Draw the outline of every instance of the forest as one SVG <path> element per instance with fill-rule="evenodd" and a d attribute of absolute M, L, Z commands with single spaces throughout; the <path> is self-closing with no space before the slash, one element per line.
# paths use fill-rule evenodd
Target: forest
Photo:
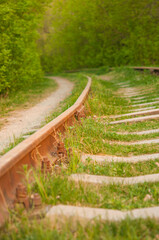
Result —
<path fill-rule="evenodd" d="M 106 0 L 22 0 L 9 0 L 7 1 L 1 0 L 0 8 L 0 94 L 4 95 L 11 91 L 15 91 L 43 79 L 44 74 L 86 68 L 94 68 L 102 66 L 121 66 L 148 65 L 155 66 L 159 65 L 159 29 L 158 25 L 159 21 L 159 0 L 116 0 L 112 1 Z"/>

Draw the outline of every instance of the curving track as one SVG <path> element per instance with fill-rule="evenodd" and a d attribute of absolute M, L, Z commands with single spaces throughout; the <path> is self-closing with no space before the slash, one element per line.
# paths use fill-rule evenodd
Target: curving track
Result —
<path fill-rule="evenodd" d="M 54 149 L 57 142 L 56 133 L 65 131 L 65 126 L 73 124 L 76 116 L 80 115 L 83 110 L 83 105 L 87 97 L 90 90 L 91 84 L 91 79 L 92 78 L 88 77 L 88 83 L 86 87 L 82 93 L 73 106 L 68 109 L 63 113 L 55 119 L 24 141 L 2 157 L 0 160 L 0 220 L 1 224 L 8 215 L 8 208 L 13 202 L 15 200 L 16 188 L 21 180 L 23 175 L 21 174 L 23 165 L 26 164 L 29 166 L 37 166 L 40 164 L 40 160 L 38 159 L 38 155 L 39 151 L 42 156 L 51 156 L 55 149 Z"/>
<path fill-rule="evenodd" d="M 96 219 L 112 221 L 120 221 L 125 219 L 128 217 L 132 219 L 143 218 L 154 218 L 159 219 L 159 206 L 139 209 L 135 209 L 130 211 L 120 211 L 111 209 L 107 209 L 73 206 L 60 205 L 58 206 L 53 206 L 51 210 L 46 215 L 53 221 L 54 218 L 60 218 L 60 217 L 80 219 L 87 221 L 87 222 L 91 220 Z M 120 186 L 129 185 L 141 184 L 146 183 L 152 183 L 159 182 L 159 174 L 150 174 L 131 177 L 116 177 L 95 175 L 80 173 L 82 174 L 72 174 L 69 178 L 69 180 L 78 183 L 86 185 L 97 186 L 99 185 L 102 186 L 115 184 Z M 83 164 L 87 164 L 88 160 L 97 165 L 99 164 L 104 166 L 104 164 L 110 162 L 115 163 L 122 162 L 128 164 L 141 162 L 141 164 L 147 161 L 159 159 L 159 153 L 153 153 L 151 154 L 147 154 L 135 156 L 128 157 L 120 156 L 99 155 L 83 154 L 81 156 L 81 160 Z M 137 112 L 124 114 L 125 115 L 112 116 L 113 119 L 119 119 L 124 117 L 125 119 L 107 122 L 106 124 L 112 124 L 110 125 L 120 124 L 124 123 L 129 124 L 129 123 L 134 124 L 137 122 L 146 122 L 150 120 L 155 120 L 159 118 L 159 112 L 158 108 L 149 110 L 149 108 L 143 111 L 136 109 Z M 145 108 L 150 105 L 158 105 L 158 98 L 156 98 L 151 102 L 145 97 L 138 97 L 141 93 L 130 87 L 128 83 L 120 83 L 120 87 L 122 88 L 121 94 L 125 92 L 125 96 L 130 98 L 136 96 L 137 96 L 137 104 L 133 104 L 133 99 L 130 99 L 130 102 L 132 102 L 131 107 L 140 107 L 144 106 Z M 137 141 L 133 142 L 108 142 L 109 144 L 126 145 L 128 146 L 133 145 L 145 145 L 145 148 L 149 144 L 159 144 L 159 139 L 153 139 L 149 138 L 148 140 Z M 150 129 L 146 131 L 138 132 L 134 132 L 129 135 L 141 135 L 155 133 L 159 133 L 159 126 L 158 129 Z M 151 70 L 151 73 L 159 73 L 159 68 L 155 69 L 147 68 L 145 69 Z M 107 119 L 107 115 L 97 119 L 98 122 L 103 121 L 103 119 Z M 146 68 L 136 68 L 136 70 L 143 70 Z M 147 198 L 151 197 L 148 194 Z M 122 135 L 122 134 L 123 133 L 116 133 Z M 130 133 L 126 133 L 127 135 Z"/>
<path fill-rule="evenodd" d="M 50 155 L 51 157 L 54 151 L 54 147 L 57 143 L 56 132 L 65 132 L 65 125 L 69 125 L 74 123 L 75 118 L 81 119 L 84 110 L 83 105 L 89 93 L 91 85 L 91 78 L 88 76 L 88 83 L 85 89 L 74 105 L 58 117 L 29 138 L 20 144 L 0 159 L 0 219 L 2 223 L 8 214 L 7 208 L 10 203 L 12 203 L 15 198 L 15 194 L 16 188 L 22 177 L 19 172 L 22 168 L 23 164 L 31 165 L 36 167 L 39 163 L 38 158 L 38 151 L 43 156 Z M 150 217 L 159 219 L 159 211 L 157 206 L 152 208 L 139 209 L 135 209 L 131 211 L 124 212 L 115 210 L 68 206 L 61 205 L 55 206 L 48 211 L 47 216 L 51 219 L 55 219 L 55 217 L 74 217 L 78 219 L 81 218 L 88 221 L 98 217 L 102 220 L 119 221 L 129 217 L 133 219 Z M 91 175 L 79 175 L 75 174 L 70 176 L 70 180 L 92 184 L 132 184 L 147 182 L 159 182 L 159 174 L 154 174 L 128 178 L 106 177 Z M 124 157 L 83 154 L 81 157 L 81 161 L 85 162 L 88 157 L 97 164 L 103 164 L 105 161 L 110 162 L 124 162 L 128 163 L 133 162 L 142 162 L 159 158 L 159 153 L 130 157 Z M 127 122 L 132 122 L 132 124 L 137 121 L 147 121 L 150 119 L 156 119 L 159 117 L 158 113 L 158 109 L 152 110 L 148 107 L 145 111 L 132 114 L 127 114 L 127 119 L 109 122 L 112 124 L 118 124 L 122 121 Z M 130 96 L 132 97 L 138 95 L 138 101 L 139 99 L 138 107 L 145 106 L 149 106 L 149 104 L 141 103 L 144 97 L 140 97 L 140 92 L 135 92 L 127 90 L 126 96 Z M 150 73 L 159 73 L 159 68 L 146 68 L 152 72 Z M 120 83 L 120 87 L 128 89 L 129 85 Z M 133 67 L 137 70 L 144 70 L 145 68 L 141 68 Z M 124 116 L 114 116 L 114 118 L 119 118 Z M 154 100 L 154 104 L 159 102 Z M 157 128 L 156 132 L 158 132 Z"/>

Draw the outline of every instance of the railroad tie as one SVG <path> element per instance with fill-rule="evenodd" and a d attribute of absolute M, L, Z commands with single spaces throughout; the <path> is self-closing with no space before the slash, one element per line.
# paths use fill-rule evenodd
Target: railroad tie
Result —
<path fill-rule="evenodd" d="M 159 101 L 153 101 L 155 102 L 151 102 L 138 104 L 130 105 L 133 107 L 143 106 L 152 105 L 159 104 Z"/>
<path fill-rule="evenodd" d="M 133 112 L 144 111 L 152 109 L 156 109 L 156 107 L 154 106 L 149 106 L 151 107 L 138 108 L 140 109 L 136 108 L 138 109 L 132 109 L 131 112 Z"/>
<path fill-rule="evenodd" d="M 54 223 L 59 220 L 68 219 L 72 219 L 77 220 L 81 223 L 86 222 L 84 221 L 89 222 L 92 220 L 108 221 L 112 222 L 121 221 L 127 218 L 136 219 L 143 218 L 141 219 L 152 218 L 159 219 L 159 207 L 153 207 L 136 209 L 128 211 L 124 211 L 108 209 L 93 208 L 87 207 L 82 207 L 67 205 L 56 205 L 58 206 L 54 206 L 47 212 L 46 216 L 50 221 L 50 222 Z"/>
<path fill-rule="evenodd" d="M 127 146 L 139 145 L 148 144 L 158 144 L 159 142 L 159 137 L 158 139 L 154 139 L 144 140 L 132 142 L 128 142 L 116 141 L 108 141 L 109 144 L 126 145 Z"/>
<path fill-rule="evenodd" d="M 81 174 L 72 174 L 68 179 L 78 183 L 79 182 L 90 184 L 101 185 L 119 184 L 126 185 L 130 185 L 137 184 L 146 183 L 153 182 L 151 183 L 158 182 L 159 182 L 159 174 L 153 174 L 140 176 L 132 177 L 117 177 L 101 176 L 97 175 Z"/>
<path fill-rule="evenodd" d="M 155 98 L 151 99 L 153 98 L 149 99 L 145 99 L 147 98 L 141 99 L 133 99 L 133 103 L 137 104 L 144 103 L 149 103 L 151 100 L 151 102 L 154 101 L 158 101 L 159 99 L 159 98 L 155 97 L 157 98 Z"/>
<path fill-rule="evenodd" d="M 155 133 L 159 133 L 159 129 L 150 129 L 152 130 L 148 130 L 136 132 L 117 132 L 118 135 L 146 135 Z"/>
<path fill-rule="evenodd" d="M 83 154 L 81 156 L 81 160 L 84 164 L 87 160 L 87 159 L 91 159 L 92 162 L 96 163 L 103 164 L 107 162 L 121 162 L 132 163 L 143 162 L 153 160 L 159 159 L 159 153 L 156 153 L 152 154 L 147 154 L 135 156 L 127 157 L 122 157 L 106 155 L 99 155 Z"/>
<path fill-rule="evenodd" d="M 152 115 L 159 114 L 159 108 L 157 109 L 142 111 L 141 111 L 130 113 L 124 114 L 112 116 L 109 118 L 113 118 L 114 120 L 114 118 L 129 117 L 131 116 L 132 117 L 143 115 Z"/>
<path fill-rule="evenodd" d="M 153 115 L 141 117 L 134 118 L 121 120 L 115 121 L 110 122 L 109 124 L 114 125 L 115 124 L 130 123 L 139 122 L 151 120 L 155 120 L 159 119 L 159 114 L 155 114 L 157 115 Z"/>

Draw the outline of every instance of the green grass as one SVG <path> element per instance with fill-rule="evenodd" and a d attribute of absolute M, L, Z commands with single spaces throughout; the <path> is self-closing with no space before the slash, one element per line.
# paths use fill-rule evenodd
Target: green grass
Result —
<path fill-rule="evenodd" d="M 125 113 L 127 113 L 129 108 L 128 105 L 128 101 L 125 99 L 119 96 L 116 96 L 115 92 L 118 88 L 114 83 L 100 80 L 98 78 L 94 77 L 93 76 L 93 80 L 91 88 L 92 90 L 91 96 L 89 97 L 88 102 L 90 107 L 91 113 L 91 115 L 96 115 L 100 116 L 105 115 L 115 115 Z"/>
<path fill-rule="evenodd" d="M 91 132 L 92 139 L 93 138 L 97 138 L 95 137 L 100 136 L 100 139 L 104 140 L 108 140 L 115 141 L 113 140 L 121 141 L 132 142 L 130 141 L 140 140 L 157 138 L 159 137 L 159 133 L 155 133 L 139 135 L 131 134 L 133 135 L 127 134 L 129 135 L 124 135 L 116 133 L 116 131 L 111 131 L 115 129 L 113 129 L 109 126 L 105 124 L 101 123 L 98 119 L 98 122 L 94 121 L 94 119 L 92 118 L 91 118 L 84 120 L 83 124 L 85 129 L 86 126 L 86 131 Z M 127 132 L 129 133 L 130 131 L 128 128 Z M 119 125 L 118 125 L 119 127 L 121 126 Z M 79 127 L 78 125 L 77 128 Z M 77 131 L 78 133 L 78 130 Z M 122 131 L 121 132 L 122 134 Z"/>
<path fill-rule="evenodd" d="M 158 98 L 159 96 L 157 93 L 156 94 L 152 92 L 147 94 L 144 94 L 142 96 L 146 98 L 144 99 L 145 101 L 148 101 L 150 102 L 156 98 Z M 130 99 L 133 102 L 136 99 L 136 96 L 132 96 Z M 140 95 L 139 97 L 141 97 Z M 143 99 L 142 100 L 143 100 Z"/>
<path fill-rule="evenodd" d="M 85 226 L 79 225 L 78 223 L 76 227 L 72 222 L 69 221 L 62 225 L 57 227 L 53 227 L 52 225 L 47 222 L 40 222 L 35 219 L 31 221 L 25 215 L 21 215 L 18 217 L 17 214 L 11 222 L 7 225 L 6 230 L 0 232 L 0 239 L 7 240 L 32 240 L 37 239 L 41 240 L 45 239 L 50 240 L 54 239 L 61 240 L 77 240 L 75 239 L 82 240 L 84 239 L 89 240 L 102 240 L 106 239 L 113 240 L 115 239 L 120 240 L 158 240 L 159 232 L 159 222 L 155 220 L 133 220 L 127 219 L 121 222 L 114 223 L 106 222 L 102 223 L 97 221 L 93 224 L 94 223 L 89 223 Z"/>
<path fill-rule="evenodd" d="M 134 123 L 125 123 L 113 125 L 109 125 L 107 128 L 107 129 L 115 132 L 115 131 L 119 132 L 126 131 L 130 132 L 141 131 L 156 129 L 158 129 L 159 127 L 159 120 L 151 120 L 147 121 Z"/>
<path fill-rule="evenodd" d="M 139 135 L 131 134 L 133 135 L 127 134 L 129 135 L 122 135 L 121 133 L 121 135 L 114 132 L 108 132 L 106 131 L 104 135 L 104 139 L 107 139 L 112 141 L 115 140 L 120 141 L 124 141 L 128 142 L 147 139 L 152 139 L 159 138 L 159 133 L 155 133 L 147 134 Z"/>
<path fill-rule="evenodd" d="M 125 146 L 127 145 L 120 145 L 113 143 L 110 144 L 104 137 L 104 129 L 100 130 L 100 125 L 93 125 L 91 120 L 87 119 L 82 121 L 82 125 L 76 125 L 73 127 L 68 128 L 67 136 L 65 140 L 66 146 L 70 146 L 70 147 L 78 149 L 79 152 L 83 152 L 93 154 L 99 154 L 101 153 L 111 155 L 121 156 L 138 155 L 144 154 L 157 153 L 158 151 L 158 146 L 159 144 L 147 144 L 145 148 L 145 144 L 139 145 Z"/>
<path fill-rule="evenodd" d="M 137 176 L 142 175 L 159 173 L 159 160 L 154 161 L 142 162 L 131 164 L 133 163 L 113 163 L 115 162 L 109 163 L 105 163 L 101 165 L 100 165 L 97 163 L 90 163 L 92 162 L 88 159 L 86 163 L 82 163 L 79 159 L 79 163 L 77 163 L 77 167 L 75 173 L 85 173 L 90 174 L 107 176 L 116 177 L 126 177 Z M 74 161 L 74 159 L 71 160 Z"/>
<path fill-rule="evenodd" d="M 118 185 L 112 184 L 114 185 L 102 185 L 102 186 L 83 183 L 76 183 L 72 181 L 68 180 L 67 176 L 63 172 L 63 176 L 52 176 L 47 178 L 41 175 L 37 176 L 35 181 L 36 181 L 33 187 L 33 192 L 38 192 L 41 196 L 44 203 L 54 205 L 61 204 L 81 206 L 95 207 L 100 208 L 105 208 L 123 210 L 130 210 L 135 208 L 139 208 L 150 207 L 158 205 L 159 201 L 159 183 L 150 183 L 138 184 L 127 186 L 121 185 L 123 184 Z M 151 195 L 151 199 L 147 200 L 144 200 L 147 194 Z"/>
<path fill-rule="evenodd" d="M 17 145 L 25 139 L 21 136 L 22 137 L 16 138 L 15 137 L 14 142 L 10 143 L 8 147 L 4 148 L 3 151 L 0 152 L 0 156 L 3 155 L 12 149 Z"/>
<path fill-rule="evenodd" d="M 139 99 L 136 100 L 135 98 L 133 99 L 134 98 L 130 99 L 132 104 L 138 104 L 147 103 L 155 101 L 159 101 L 157 100 L 156 100 L 154 95 L 150 96 L 145 96 L 145 99 L 144 99 L 137 100 Z"/>

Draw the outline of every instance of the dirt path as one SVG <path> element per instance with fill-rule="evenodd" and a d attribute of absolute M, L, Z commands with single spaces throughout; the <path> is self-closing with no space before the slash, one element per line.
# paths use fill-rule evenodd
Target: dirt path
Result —
<path fill-rule="evenodd" d="M 73 88 L 73 83 L 65 79 L 58 77 L 53 77 L 56 81 L 58 85 L 58 89 L 54 92 L 48 97 L 44 100 L 29 109 L 23 111 L 19 111 L 15 112 L 14 116 L 10 117 L 7 119 L 8 123 L 0 130 L 0 152 L 2 152 L 4 148 L 6 148 L 10 143 L 14 141 L 14 139 L 19 137 L 23 134 L 30 132 L 34 129 L 36 129 L 40 128 L 40 125 L 42 121 L 44 121 L 47 116 L 58 106 L 61 101 L 65 99 L 68 95 L 70 95 Z"/>

